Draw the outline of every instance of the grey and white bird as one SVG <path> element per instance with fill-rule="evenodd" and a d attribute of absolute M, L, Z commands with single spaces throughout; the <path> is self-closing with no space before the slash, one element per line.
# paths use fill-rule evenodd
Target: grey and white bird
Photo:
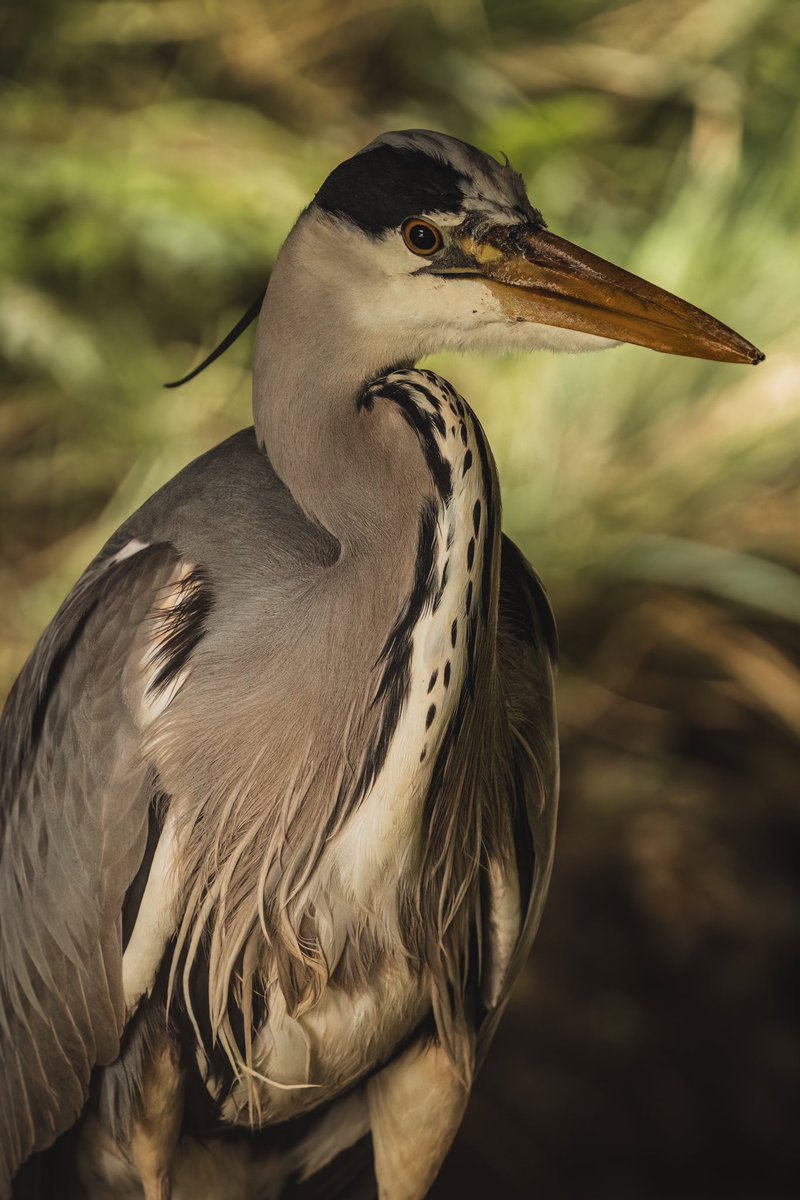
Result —
<path fill-rule="evenodd" d="M 596 350 L 623 341 L 677 354 L 751 364 L 764 357 L 750 343 L 696 308 L 549 233 L 516 172 L 476 149 L 434 132 L 387 133 L 334 170 L 286 238 L 260 309 L 254 371 L 254 424 L 197 459 L 146 502 L 97 554 L 42 636 L 9 696 L 0 727 L 0 1196 L 39 1196 L 182 1198 L 338 1195 L 414 1200 L 426 1195 L 459 1126 L 475 1075 L 538 926 L 553 861 L 558 769 L 554 706 L 555 624 L 540 580 L 501 528 L 500 492 L 493 458 L 474 411 L 442 377 L 414 365 L 432 351 Z"/>

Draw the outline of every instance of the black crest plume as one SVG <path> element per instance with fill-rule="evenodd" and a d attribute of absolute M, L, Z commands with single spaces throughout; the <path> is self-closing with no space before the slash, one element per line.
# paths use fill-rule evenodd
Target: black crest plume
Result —
<path fill-rule="evenodd" d="M 266 288 L 260 292 L 257 298 L 246 312 L 222 340 L 200 364 L 180 379 L 165 384 L 165 388 L 176 388 L 190 381 L 209 366 L 225 352 L 241 335 L 258 316 L 260 312 L 266 292 Z"/>

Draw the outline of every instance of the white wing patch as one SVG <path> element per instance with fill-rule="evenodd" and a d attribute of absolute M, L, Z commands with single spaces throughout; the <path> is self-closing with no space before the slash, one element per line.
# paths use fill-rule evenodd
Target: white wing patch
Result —
<path fill-rule="evenodd" d="M 137 538 L 133 538 L 128 542 L 117 552 L 107 560 L 108 564 L 120 562 L 149 547 L 151 543 L 143 541 Z"/>
<path fill-rule="evenodd" d="M 173 814 L 168 813 L 153 857 L 147 882 L 132 933 L 123 956 L 122 969 L 123 987 L 126 1006 L 130 1013 L 137 1007 L 141 999 L 152 987 L 168 942 L 174 932 L 176 924 L 175 904 L 177 891 L 177 883 L 173 866 L 176 854 L 175 821 Z"/>

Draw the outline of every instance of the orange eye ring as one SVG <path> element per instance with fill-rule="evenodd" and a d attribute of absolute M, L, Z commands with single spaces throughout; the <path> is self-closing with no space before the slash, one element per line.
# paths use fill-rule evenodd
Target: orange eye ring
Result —
<path fill-rule="evenodd" d="M 410 217 L 404 221 L 401 227 L 402 236 L 406 246 L 413 253 L 421 256 L 430 257 L 436 253 L 442 248 L 444 241 L 442 233 L 432 222 L 420 217 Z"/>

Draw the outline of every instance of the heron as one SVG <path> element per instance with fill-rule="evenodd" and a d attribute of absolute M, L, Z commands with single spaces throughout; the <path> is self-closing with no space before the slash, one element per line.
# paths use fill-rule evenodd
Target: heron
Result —
<path fill-rule="evenodd" d="M 289 233 L 264 293 L 219 350 L 257 316 L 252 424 L 201 456 L 154 494 L 100 549 L 38 642 L 9 696 L 0 728 L 0 1195 L 74 1196 L 187 1197 L 370 1196 L 417 1200 L 428 1193 L 462 1120 L 471 1089 L 540 921 L 553 861 L 558 785 L 555 621 L 541 580 L 503 530 L 496 464 L 475 411 L 444 378 L 416 364 L 434 351 L 594 351 L 624 342 L 708 360 L 757 364 L 764 354 L 700 309 L 551 233 L 511 165 L 444 134 L 420 130 L 385 133 L 332 171 Z"/>

